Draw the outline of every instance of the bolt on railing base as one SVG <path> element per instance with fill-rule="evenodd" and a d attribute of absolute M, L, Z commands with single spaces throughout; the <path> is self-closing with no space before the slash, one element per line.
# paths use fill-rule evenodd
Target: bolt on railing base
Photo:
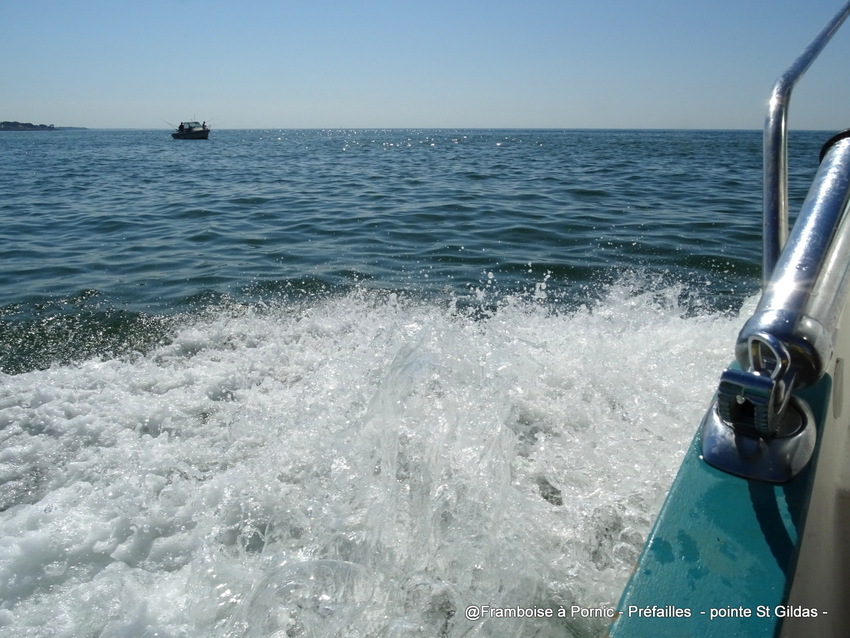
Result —
<path fill-rule="evenodd" d="M 813 457 L 817 435 L 812 411 L 807 402 L 793 395 L 783 415 L 782 433 L 771 437 L 762 437 L 752 431 L 736 428 L 722 419 L 717 407 L 717 400 L 713 401 L 701 424 L 701 438 L 703 459 L 709 464 L 728 473 L 747 478 L 774 483 L 783 483 L 792 479 L 802 471 Z"/>

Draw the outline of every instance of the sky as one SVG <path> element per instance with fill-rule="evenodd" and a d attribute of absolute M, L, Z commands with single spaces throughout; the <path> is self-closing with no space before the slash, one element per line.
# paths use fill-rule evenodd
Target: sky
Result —
<path fill-rule="evenodd" d="M 629 128 L 762 129 L 772 84 L 843 5 L 841 0 L 294 0 L 0 0 L 0 120 L 98 128 L 162 128 L 186 119 L 205 120 L 215 128 Z M 792 129 L 838 130 L 850 127 L 850 24 L 846 24 L 795 90 L 788 118 Z"/>

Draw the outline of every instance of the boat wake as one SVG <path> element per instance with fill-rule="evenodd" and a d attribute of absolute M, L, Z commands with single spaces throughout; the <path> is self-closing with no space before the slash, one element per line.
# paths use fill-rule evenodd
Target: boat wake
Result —
<path fill-rule="evenodd" d="M 609 619 L 570 617 L 570 608 L 613 609 L 730 351 L 739 323 L 737 316 L 682 307 L 680 288 L 643 290 L 624 280 L 609 287 L 598 303 L 560 312 L 528 296 L 505 299 L 486 313 L 396 294 L 361 290 L 307 301 L 221 306 L 178 320 L 169 341 L 136 355 L 102 356 L 0 377 L 0 634 L 21 636 L 51 635 L 264 636 L 432 636 L 601 635 Z M 469 607 L 567 610 L 567 618 L 469 617 Z"/>

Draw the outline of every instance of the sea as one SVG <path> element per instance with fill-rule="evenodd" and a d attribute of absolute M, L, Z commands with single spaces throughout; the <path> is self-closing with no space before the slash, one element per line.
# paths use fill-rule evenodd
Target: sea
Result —
<path fill-rule="evenodd" d="M 585 637 L 605 635 L 621 593 L 725 366 L 732 360 L 735 337 L 758 300 L 761 275 L 762 141 L 759 131 L 553 130 L 213 130 L 208 141 L 174 141 L 167 130 L 65 130 L 0 134 L 0 637 Z M 791 210 L 798 210 L 816 169 L 818 150 L 831 133 L 791 132 Z"/>

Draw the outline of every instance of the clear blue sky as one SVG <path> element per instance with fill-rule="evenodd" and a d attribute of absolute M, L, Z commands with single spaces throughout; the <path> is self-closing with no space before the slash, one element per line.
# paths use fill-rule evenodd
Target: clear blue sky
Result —
<path fill-rule="evenodd" d="M 152 128 L 194 117 L 221 128 L 430 127 L 657 128 L 761 128 L 772 83 L 843 4 L 841 0 L 305 0 L 0 0 L 0 120 L 92 127 Z M 840 129 L 850 126 L 850 26 L 848 22 L 799 86 L 791 103 L 791 128 Z"/>

